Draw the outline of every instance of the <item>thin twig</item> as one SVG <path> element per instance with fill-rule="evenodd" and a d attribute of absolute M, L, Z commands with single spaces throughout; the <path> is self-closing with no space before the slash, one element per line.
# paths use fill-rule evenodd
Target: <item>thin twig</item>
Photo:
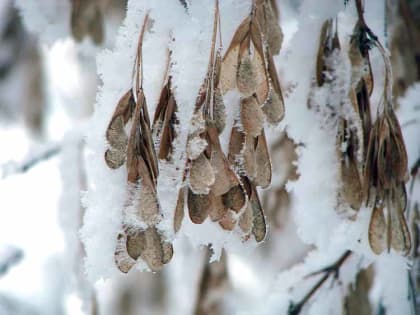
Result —
<path fill-rule="evenodd" d="M 23 257 L 23 253 L 20 249 L 12 247 L 3 247 L 5 248 L 0 248 L 0 276 L 6 274 L 10 267 L 20 262 Z"/>
<path fill-rule="evenodd" d="M 306 276 L 305 278 L 324 273 L 323 277 L 319 280 L 301 300 L 297 303 L 291 302 L 289 306 L 288 313 L 290 315 L 298 315 L 301 311 L 303 307 L 316 292 L 325 282 L 333 274 L 334 279 L 338 279 L 339 275 L 339 269 L 352 253 L 350 250 L 347 250 L 338 260 L 331 265 L 324 268 L 318 271 L 312 273 Z"/>
<path fill-rule="evenodd" d="M 61 144 L 56 144 L 52 146 L 49 146 L 34 156 L 32 156 L 20 163 L 16 162 L 9 162 L 5 164 L 0 167 L 1 171 L 1 178 L 5 178 L 11 175 L 15 174 L 24 173 L 31 169 L 35 166 L 41 162 L 49 159 L 57 155 L 61 150 Z"/>

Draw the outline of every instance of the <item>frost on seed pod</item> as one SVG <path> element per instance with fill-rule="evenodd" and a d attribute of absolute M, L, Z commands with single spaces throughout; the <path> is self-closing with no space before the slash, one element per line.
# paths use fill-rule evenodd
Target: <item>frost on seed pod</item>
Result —
<path fill-rule="evenodd" d="M 233 210 L 228 210 L 219 222 L 219 225 L 225 230 L 231 231 L 235 228 L 237 221 L 237 220 L 235 217 L 235 212 L 231 211 Z"/>
<path fill-rule="evenodd" d="M 172 245 L 171 245 L 165 241 L 158 230 L 154 226 L 148 227 L 144 230 L 128 231 L 126 244 L 128 255 L 136 261 L 139 257 L 144 260 L 152 271 L 158 271 L 162 269 L 163 265 L 169 262 L 172 257 L 173 253 Z"/>
<path fill-rule="evenodd" d="M 279 24 L 278 17 L 278 11 L 275 2 L 268 0 L 260 0 L 256 7 L 256 15 L 262 31 L 264 35 L 271 53 L 275 55 L 279 53 L 281 46 L 283 38 L 283 34 Z"/>
<path fill-rule="evenodd" d="M 109 149 L 105 153 L 105 160 L 108 166 L 113 169 L 119 168 L 124 163 L 126 158 L 127 144 L 128 139 L 124 129 L 125 126 L 132 115 L 133 109 L 135 105 L 134 100 L 131 89 L 123 95 L 119 101 L 108 126 L 106 132 L 106 138 L 109 145 Z"/>
<path fill-rule="evenodd" d="M 225 215 L 228 210 L 228 208 L 223 202 L 222 196 L 217 196 L 210 192 L 209 196 L 212 200 L 211 203 L 212 205 L 209 212 L 209 216 L 212 221 L 218 221 L 222 219 Z"/>
<path fill-rule="evenodd" d="M 221 93 L 220 88 L 216 88 L 214 92 L 214 108 L 213 112 L 214 114 L 213 118 L 215 127 L 220 135 L 223 131 L 226 125 L 226 112 L 225 105 L 223 99 L 223 97 Z"/>
<path fill-rule="evenodd" d="M 169 76 L 166 83 L 162 89 L 158 105 L 155 111 L 153 122 L 153 134 L 155 139 L 158 139 L 159 146 L 158 153 L 158 158 L 160 159 L 169 161 L 173 152 L 173 142 L 176 136 L 175 127 L 179 122 L 176 115 L 177 109 L 176 101 L 171 89 L 171 77 Z"/>
<path fill-rule="evenodd" d="M 257 137 L 256 142 L 257 142 L 255 150 L 255 155 L 256 175 L 254 181 L 256 185 L 266 189 L 270 185 L 271 181 L 272 173 L 270 157 L 267 144 L 266 139 L 264 132 L 259 136 Z"/>
<path fill-rule="evenodd" d="M 359 210 L 363 201 L 363 191 L 362 182 L 359 171 L 357 155 L 358 143 L 358 138 L 356 133 L 356 129 L 350 127 L 348 123 L 344 118 L 340 118 L 338 123 L 337 146 L 337 150 L 340 161 L 340 171 L 342 183 L 342 187 L 340 193 L 345 202 L 346 202 L 355 210 Z"/>
<path fill-rule="evenodd" d="M 243 177 L 243 182 L 248 195 L 248 201 L 252 210 L 252 227 L 251 231 L 255 238 L 256 242 L 261 242 L 265 238 L 266 232 L 266 226 L 264 213 L 259 199 L 255 184 L 251 181 Z"/>
<path fill-rule="evenodd" d="M 174 217 L 174 229 L 175 233 L 176 233 L 180 230 L 184 216 L 185 196 L 185 188 L 180 188 L 178 194 L 177 203 L 176 205 Z"/>
<path fill-rule="evenodd" d="M 230 188 L 239 184 L 239 181 L 234 171 L 230 167 L 229 163 L 221 147 L 218 136 L 217 131 L 214 127 L 208 127 L 208 140 L 211 151 L 210 161 L 213 171 L 215 175 L 215 180 L 213 185 L 211 188 L 213 193 L 217 196 L 219 196 L 226 193 Z"/>
<path fill-rule="evenodd" d="M 188 194 L 187 201 L 189 213 L 190 218 L 192 222 L 196 224 L 202 224 L 207 217 L 212 206 L 212 202 L 211 198 L 210 193 L 206 194 L 196 194 L 190 189 L 188 189 Z"/>
<path fill-rule="evenodd" d="M 135 265 L 136 262 L 137 261 L 128 255 L 126 243 L 127 241 L 126 235 L 124 232 L 120 232 L 117 237 L 117 243 L 115 252 L 114 257 L 115 263 L 121 272 L 126 273 L 128 273 L 131 268 Z"/>
<path fill-rule="evenodd" d="M 257 83 L 256 79 L 256 72 L 253 64 L 249 55 L 246 55 L 240 59 L 238 68 L 237 73 L 237 87 L 241 94 L 245 96 L 249 96 L 256 92 Z"/>
<path fill-rule="evenodd" d="M 271 89 L 269 93 L 269 96 L 263 106 L 262 109 L 268 122 L 272 124 L 276 124 L 278 123 L 283 119 L 284 115 L 284 109 L 283 102 L 279 96 L 278 93 Z"/>
<path fill-rule="evenodd" d="M 192 190 L 197 194 L 207 194 L 210 188 L 215 182 L 215 177 L 213 169 L 208 158 L 202 152 L 197 159 L 191 161 L 191 166 L 189 172 L 189 185 Z"/>
<path fill-rule="evenodd" d="M 249 96 L 251 97 L 243 98 L 241 100 L 240 115 L 243 128 L 246 134 L 251 136 L 256 137 L 260 135 L 262 131 L 264 123 L 264 113 L 257 101 L 255 96 Z"/>

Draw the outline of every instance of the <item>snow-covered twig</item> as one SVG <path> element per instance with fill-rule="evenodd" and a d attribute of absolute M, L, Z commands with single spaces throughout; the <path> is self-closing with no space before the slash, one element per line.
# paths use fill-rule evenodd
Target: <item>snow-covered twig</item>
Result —
<path fill-rule="evenodd" d="M 0 178 L 5 178 L 11 175 L 15 174 L 24 173 L 26 172 L 41 162 L 49 159 L 57 155 L 61 150 L 61 143 L 54 143 L 44 147 L 35 154 L 31 154 L 21 162 L 12 161 L 0 166 L 1 174 Z"/>
<path fill-rule="evenodd" d="M 351 256 L 352 252 L 348 249 L 337 261 L 330 265 L 318 271 L 314 272 L 310 274 L 305 277 L 309 277 L 323 273 L 323 276 L 310 290 L 298 303 L 291 302 L 289 307 L 288 314 L 291 315 L 298 315 L 301 311 L 303 307 L 308 301 L 324 283 L 332 274 L 335 280 L 339 278 L 339 272 L 340 268 L 347 259 Z"/>
<path fill-rule="evenodd" d="M 14 247 L 6 246 L 2 246 L 2 248 L 0 248 L 0 276 L 6 274 L 10 267 L 16 264 L 21 260 L 23 256 L 23 252 L 19 249 Z"/>

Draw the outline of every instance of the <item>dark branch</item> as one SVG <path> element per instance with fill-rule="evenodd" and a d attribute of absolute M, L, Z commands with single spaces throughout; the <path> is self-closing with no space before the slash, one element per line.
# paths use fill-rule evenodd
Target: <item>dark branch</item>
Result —
<path fill-rule="evenodd" d="M 320 274 L 324 274 L 321 278 L 298 303 L 291 302 L 289 306 L 288 313 L 290 315 L 298 315 L 301 311 L 303 307 L 316 292 L 325 282 L 331 275 L 335 279 L 339 279 L 339 269 L 352 253 L 350 250 L 347 250 L 337 261 L 330 265 L 318 271 L 312 273 L 306 276 L 305 278 Z"/>
<path fill-rule="evenodd" d="M 14 162 L 10 162 L 6 164 L 1 166 L 1 178 L 5 178 L 13 174 L 24 173 L 26 172 L 41 162 L 49 159 L 57 155 L 61 150 L 61 144 L 56 144 L 52 146 L 49 146 L 45 149 L 42 150 L 37 154 L 25 160 L 21 163 Z"/>
<path fill-rule="evenodd" d="M 9 269 L 9 268 L 18 263 L 22 259 L 23 255 L 23 253 L 20 249 L 12 247 L 6 247 L 0 249 L 0 276 L 6 274 Z"/>

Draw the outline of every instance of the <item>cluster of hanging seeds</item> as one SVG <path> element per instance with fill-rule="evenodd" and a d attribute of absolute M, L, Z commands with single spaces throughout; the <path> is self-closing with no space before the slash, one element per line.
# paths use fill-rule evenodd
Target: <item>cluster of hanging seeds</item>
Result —
<path fill-rule="evenodd" d="M 357 101 L 353 104 L 352 108 L 349 109 L 345 101 L 349 96 L 341 93 L 338 96 L 334 86 L 342 82 L 335 82 L 340 79 L 335 75 L 335 66 L 338 61 L 333 59 L 338 57 L 341 51 L 341 46 L 338 35 L 337 24 L 331 19 L 325 21 L 321 29 L 319 45 L 316 66 L 316 87 L 321 87 L 328 88 L 328 93 L 339 99 L 334 101 L 337 104 L 325 104 L 329 107 L 329 116 L 336 124 L 337 133 L 336 142 L 337 152 L 339 160 L 339 172 L 342 183 L 339 193 L 339 205 L 343 202 L 355 210 L 359 210 L 363 201 L 363 192 L 361 175 L 362 171 L 362 165 L 360 157 L 360 149 L 359 138 L 362 133 L 358 111 Z M 354 88 L 360 86 L 364 81 L 360 77 L 354 78 L 352 74 L 353 83 L 350 91 L 350 99 L 355 100 L 352 96 L 355 92 Z M 354 49 L 352 42 L 350 52 Z M 317 106 L 316 110 L 322 110 Z"/>
<path fill-rule="evenodd" d="M 272 1 L 255 1 L 250 14 L 240 25 L 236 31 L 224 58 L 222 68 L 222 88 L 224 92 L 237 88 L 241 96 L 239 114 L 231 131 L 228 158 L 239 174 L 248 199 L 246 207 L 240 218 L 239 226 L 246 235 L 252 233 L 258 242 L 264 239 L 266 232 L 266 227 L 264 215 L 258 195 L 257 186 L 264 188 L 268 187 L 271 181 L 271 162 L 264 130 L 264 121 L 275 125 L 284 117 L 284 104 L 272 53 L 278 53 L 281 46 L 282 33 L 277 21 L 278 12 Z"/>
<path fill-rule="evenodd" d="M 161 269 L 163 265 L 169 262 L 172 257 L 173 251 L 172 246 L 158 229 L 157 226 L 163 218 L 157 196 L 156 188 L 158 173 L 158 164 L 156 154 L 154 149 L 147 106 L 143 88 L 142 59 L 142 41 L 148 21 L 148 15 L 146 15 L 140 36 L 134 69 L 135 86 L 129 89 L 121 98 L 112 117 L 106 132 L 106 137 L 110 148 L 105 153 L 105 160 L 108 166 L 113 169 L 120 168 L 125 162 L 127 170 L 128 193 L 123 215 L 122 229 L 117 238 L 117 244 L 115 252 L 115 261 L 119 269 L 125 273 L 133 267 L 139 257 L 143 259 L 151 270 L 155 271 Z M 131 121 L 130 134 L 126 136 L 125 127 Z"/>
<path fill-rule="evenodd" d="M 222 60 L 220 47 L 216 50 L 217 33 L 220 29 L 219 9 L 216 1 L 212 42 L 209 63 L 207 73 L 198 95 L 195 106 L 192 121 L 192 128 L 187 141 L 187 164 L 185 178 L 188 184 L 185 188 L 186 192 L 180 191 L 175 219 L 177 223 L 177 213 L 181 208 L 186 197 L 190 219 L 194 224 L 201 224 L 208 217 L 213 221 L 218 223 L 223 229 L 231 230 L 235 227 L 237 214 L 244 207 L 246 199 L 244 190 L 238 176 L 232 168 L 226 156 L 221 147 L 219 136 L 225 127 L 226 114 L 220 87 L 220 72 Z"/>
<path fill-rule="evenodd" d="M 405 184 L 408 175 L 407 168 L 407 155 L 399 123 L 395 115 L 392 102 L 391 71 L 389 59 L 377 38 L 371 31 L 365 23 L 360 2 L 356 1 L 359 14 L 359 18 L 354 29 L 349 48 L 349 57 L 352 69 L 351 78 L 351 85 L 349 98 L 352 105 L 353 115 L 340 114 L 337 121 L 337 150 L 340 161 L 340 171 L 342 187 L 339 193 L 340 197 L 355 210 L 359 210 L 364 202 L 372 210 L 369 228 L 369 240 L 372 250 L 378 254 L 391 248 L 403 254 L 408 254 L 411 247 L 411 241 L 404 214 L 407 203 Z M 325 61 L 333 50 L 340 49 L 337 33 L 333 34 L 332 28 L 333 23 L 330 19 L 324 25 L 321 31 L 320 44 L 317 61 L 317 83 L 319 87 L 328 82 L 328 72 L 332 70 L 326 66 Z M 378 108 L 376 121 L 372 123 L 370 103 L 370 96 L 373 90 L 373 77 L 369 57 L 369 51 L 372 47 L 376 47 L 383 57 L 386 73 L 382 98 Z"/>
<path fill-rule="evenodd" d="M 104 19 L 101 7 L 98 0 L 72 0 L 71 3 L 72 8 L 71 15 L 71 29 L 73 37 L 78 41 L 82 41 L 84 37 L 88 36 L 92 39 L 95 44 L 100 44 L 103 42 L 104 32 Z"/>

